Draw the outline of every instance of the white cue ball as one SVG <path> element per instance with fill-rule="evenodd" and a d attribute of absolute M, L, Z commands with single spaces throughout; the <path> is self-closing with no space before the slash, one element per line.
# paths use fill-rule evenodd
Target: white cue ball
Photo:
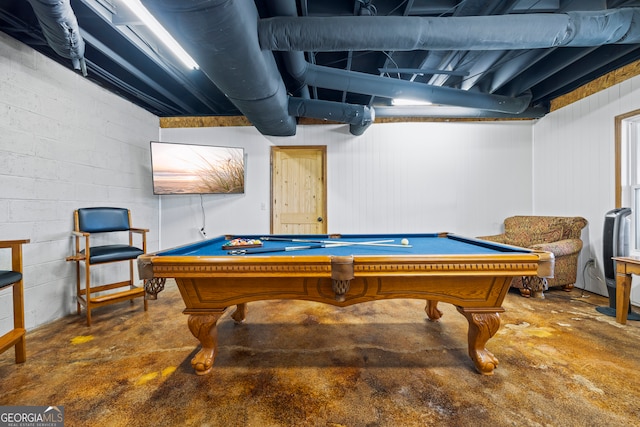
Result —
<path fill-rule="evenodd" d="M 403 245 L 407 245 L 409 244 L 409 240 L 405 238 L 404 237 L 401 241 L 402 246 Z"/>

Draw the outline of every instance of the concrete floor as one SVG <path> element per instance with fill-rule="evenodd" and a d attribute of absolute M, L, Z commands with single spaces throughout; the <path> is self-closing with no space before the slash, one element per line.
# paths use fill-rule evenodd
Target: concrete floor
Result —
<path fill-rule="evenodd" d="M 84 316 L 70 316 L 27 333 L 28 362 L 15 366 L 11 349 L 0 355 L 0 405 L 64 406 L 65 426 L 449 426 L 637 426 L 640 419 L 640 321 L 623 326 L 594 310 L 596 306 L 609 304 L 605 298 L 580 292 L 547 291 L 545 300 L 523 298 L 511 291 L 505 300 L 500 330 L 486 345 L 501 361 L 493 376 L 479 376 L 467 354 L 467 320 L 450 305 L 440 304 L 445 316 L 438 322 L 426 321 L 423 301 L 405 300 L 382 301 L 341 308 L 306 302 L 280 301 L 251 303 L 245 324 L 235 324 L 227 313 L 219 322 L 219 353 L 211 375 L 196 377 L 189 363 L 199 343 L 189 332 L 183 304 L 175 284 L 169 284 L 157 301 L 150 301 L 148 313 L 141 310 L 141 302 L 117 304 L 94 311 L 94 326 L 87 328 Z"/>

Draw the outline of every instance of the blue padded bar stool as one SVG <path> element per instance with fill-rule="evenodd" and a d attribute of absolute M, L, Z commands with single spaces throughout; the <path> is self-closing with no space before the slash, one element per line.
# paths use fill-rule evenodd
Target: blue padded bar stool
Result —
<path fill-rule="evenodd" d="M 12 240 L 8 241 L 0 241 L 0 248 L 11 249 L 11 266 L 12 270 L 0 270 L 0 290 L 12 286 L 13 296 L 13 329 L 0 337 L 0 354 L 12 347 L 15 347 L 15 359 L 16 363 L 22 363 L 26 361 L 26 348 L 24 310 L 24 297 L 23 278 L 22 245 L 28 243 L 30 240 Z"/>
<path fill-rule="evenodd" d="M 137 287 L 134 282 L 134 262 L 138 256 L 146 253 L 146 235 L 148 229 L 135 228 L 131 227 L 131 214 L 128 209 L 112 207 L 91 207 L 74 210 L 74 229 L 72 233 L 75 239 L 75 253 L 65 259 L 76 262 L 77 311 L 80 315 L 82 306 L 86 309 L 87 325 L 91 326 L 91 313 L 92 309 L 102 306 L 128 300 L 132 302 L 136 298 L 143 298 L 145 312 L 147 308 L 144 287 Z M 113 263 L 123 261 L 129 262 L 129 280 L 99 285 L 93 285 L 91 279 L 91 266 Z M 124 234 L 128 234 L 128 240 L 124 242 L 105 244 L 95 244 L 96 240 L 103 241 L 106 235 L 111 235 L 110 240 L 117 241 L 126 239 L 119 237 Z M 81 278 L 81 270 L 84 270 L 84 287 Z M 139 244 L 134 244 L 134 236 L 138 236 Z M 97 238 L 98 234 L 103 237 Z"/>

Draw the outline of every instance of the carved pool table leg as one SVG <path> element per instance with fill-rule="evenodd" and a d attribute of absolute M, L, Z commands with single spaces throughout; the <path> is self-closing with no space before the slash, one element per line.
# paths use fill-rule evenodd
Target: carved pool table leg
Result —
<path fill-rule="evenodd" d="M 188 325 L 191 332 L 200 342 L 202 346 L 201 350 L 192 358 L 191 363 L 197 375 L 205 375 L 211 371 L 217 352 L 217 322 L 225 310 L 221 310 L 220 312 L 216 312 L 204 314 L 191 314 L 188 319 Z"/>
<path fill-rule="evenodd" d="M 438 301 L 436 301 L 428 300 L 425 309 L 425 311 L 429 319 L 430 320 L 435 321 L 439 320 L 442 316 L 442 311 L 437 308 Z"/>
<path fill-rule="evenodd" d="M 500 325 L 500 320 L 498 312 L 482 312 L 466 311 L 465 308 L 457 307 L 458 311 L 466 317 L 469 323 L 468 336 L 468 349 L 469 355 L 473 361 L 478 372 L 484 375 L 492 375 L 494 368 L 498 366 L 498 359 L 489 351 L 485 347 L 486 342 L 496 333 Z"/>
<path fill-rule="evenodd" d="M 236 309 L 232 314 L 231 317 L 233 318 L 235 322 L 240 323 L 241 323 L 245 320 L 247 311 L 247 304 L 245 303 L 240 303 L 242 304 L 237 304 Z"/>

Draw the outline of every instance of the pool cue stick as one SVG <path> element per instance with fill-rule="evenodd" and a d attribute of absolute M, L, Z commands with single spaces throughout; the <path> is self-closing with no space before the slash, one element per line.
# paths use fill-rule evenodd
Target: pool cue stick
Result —
<path fill-rule="evenodd" d="M 252 248 L 232 250 L 227 253 L 234 255 L 243 254 L 265 253 L 274 252 L 283 252 L 301 250 L 321 248 L 329 247 L 324 244 L 318 244 L 316 245 L 294 246 L 283 247 L 277 248 Z"/>
<path fill-rule="evenodd" d="M 296 246 L 292 246 L 276 248 L 256 248 L 238 249 L 229 251 L 228 253 L 233 255 L 250 254 L 260 253 L 279 252 L 283 252 L 301 250 L 323 248 L 328 248 L 340 246 L 346 246 L 350 245 L 355 242 L 334 242 L 326 241 L 329 243 L 321 243 L 312 245 Z M 407 245 L 400 245 L 403 247 L 407 247 Z M 283 240 L 288 242 L 290 240 Z"/>
<path fill-rule="evenodd" d="M 394 241 L 393 239 L 387 240 L 376 241 L 368 242 L 359 242 L 343 241 L 343 242 L 328 240 L 315 240 L 286 238 L 270 237 L 266 236 L 264 237 L 260 237 L 260 240 L 273 241 L 297 242 L 306 243 L 320 243 L 338 245 L 356 245 L 371 246 L 394 247 L 411 248 L 411 245 L 391 244 L 387 244 L 384 242 L 390 242 Z"/>

